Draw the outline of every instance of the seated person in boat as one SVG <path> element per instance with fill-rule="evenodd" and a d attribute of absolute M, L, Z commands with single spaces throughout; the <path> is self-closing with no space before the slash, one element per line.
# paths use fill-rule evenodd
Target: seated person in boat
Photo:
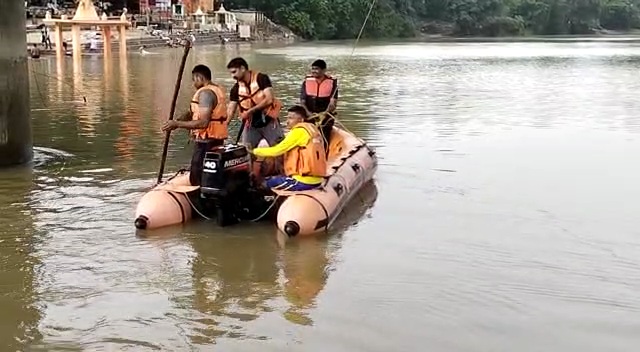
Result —
<path fill-rule="evenodd" d="M 192 72 L 193 85 L 197 89 L 190 102 L 190 110 L 185 113 L 177 120 L 169 120 L 162 127 L 163 131 L 169 131 L 178 128 L 190 130 L 192 137 L 195 142 L 190 169 L 190 185 L 200 185 L 205 154 L 214 147 L 222 145 L 228 134 L 228 128 L 226 97 L 226 93 L 223 87 L 212 82 L 212 72 L 206 65 L 196 65 Z"/>
<path fill-rule="evenodd" d="M 327 163 L 325 150 L 320 130 L 312 123 L 307 122 L 308 114 L 305 107 L 298 105 L 288 108 L 287 123 L 290 131 L 283 140 L 274 146 L 254 148 L 251 152 L 258 157 L 276 157 L 284 154 L 284 175 L 273 176 L 266 179 L 265 187 L 276 190 L 303 191 L 317 188 L 321 184 L 326 173 Z"/>
<path fill-rule="evenodd" d="M 314 114 L 314 122 L 320 129 L 324 138 L 325 145 L 325 149 L 328 149 L 329 141 L 332 129 L 335 121 L 333 117 L 337 106 L 338 94 L 338 83 L 336 79 L 326 74 L 327 65 L 324 60 L 319 59 L 314 61 L 311 65 L 311 75 L 306 77 L 302 85 L 300 95 L 300 104 L 306 107 L 308 111 Z"/>

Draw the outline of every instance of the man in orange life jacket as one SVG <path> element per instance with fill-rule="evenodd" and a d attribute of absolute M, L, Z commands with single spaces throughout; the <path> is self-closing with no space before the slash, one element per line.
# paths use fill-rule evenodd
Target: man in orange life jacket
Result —
<path fill-rule="evenodd" d="M 311 75 L 306 78 L 302 85 L 300 96 L 300 103 L 307 108 L 310 113 L 317 113 L 328 112 L 334 115 L 336 110 L 338 95 L 338 81 L 326 74 L 327 63 L 320 59 L 313 62 L 311 66 Z M 325 119 L 315 122 L 321 129 L 325 141 L 325 148 L 327 148 L 334 123 L 334 119 L 330 116 L 326 115 Z"/>
<path fill-rule="evenodd" d="M 239 109 L 239 117 L 244 123 L 243 142 L 250 149 L 255 149 L 263 138 L 271 147 L 284 138 L 284 133 L 279 123 L 278 118 L 281 108 L 281 102 L 274 95 L 270 78 L 265 74 L 255 71 L 249 70 L 248 64 L 242 57 L 232 59 L 226 67 L 237 82 L 230 91 L 227 116 L 230 120 Z M 253 166 L 253 174 L 259 181 L 263 174 L 267 174 L 274 170 L 269 170 L 272 166 L 262 165 L 262 160 L 256 159 Z"/>
<path fill-rule="evenodd" d="M 200 185 L 205 154 L 214 147 L 222 145 L 228 134 L 227 126 L 228 122 L 227 117 L 226 93 L 223 87 L 212 82 L 212 72 L 206 65 L 196 65 L 192 72 L 193 85 L 197 90 L 192 98 L 189 111 L 176 120 L 169 120 L 162 127 L 163 131 L 169 131 L 178 128 L 189 129 L 195 142 L 190 169 L 190 185 Z"/>
<path fill-rule="evenodd" d="M 266 187 L 279 190 L 302 191 L 317 188 L 321 184 L 326 173 L 327 161 L 321 134 L 315 124 L 307 122 L 307 110 L 302 106 L 296 105 L 288 109 L 287 125 L 291 130 L 281 142 L 271 147 L 259 147 L 252 150 L 253 154 L 260 157 L 277 157 L 284 154 L 284 175 L 270 177 L 266 178 Z"/>

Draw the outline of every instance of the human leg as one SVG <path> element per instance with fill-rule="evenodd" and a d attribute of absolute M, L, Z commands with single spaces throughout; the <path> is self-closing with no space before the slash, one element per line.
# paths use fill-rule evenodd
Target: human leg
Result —
<path fill-rule="evenodd" d="M 272 190 L 293 191 L 302 191 L 311 190 L 317 188 L 320 184 L 314 185 L 306 184 L 298 181 L 290 177 L 284 176 L 273 176 L 266 179 L 266 186 Z"/>
<path fill-rule="evenodd" d="M 263 127 L 261 131 L 263 137 L 270 147 L 277 144 L 284 139 L 284 132 L 282 128 L 278 122 L 275 120 L 267 126 Z M 278 157 L 276 158 L 272 158 L 265 162 L 262 166 L 262 175 L 275 175 L 283 172 L 283 157 Z"/>
<path fill-rule="evenodd" d="M 242 139 L 242 144 L 250 150 L 255 149 L 259 145 L 261 140 L 263 139 L 261 129 L 256 128 L 246 124 L 244 133 Z M 264 158 L 258 158 L 252 155 L 251 158 L 251 173 L 254 184 L 261 184 L 261 168 Z"/>
<path fill-rule="evenodd" d="M 195 142 L 191 160 L 190 169 L 189 179 L 191 185 L 198 186 L 200 185 L 201 178 L 203 170 L 203 165 L 204 159 L 207 149 L 207 144 L 200 142 Z"/>
<path fill-rule="evenodd" d="M 191 161 L 190 169 L 190 173 L 189 177 L 191 185 L 200 185 L 202 176 L 204 159 L 206 155 L 206 153 L 215 147 L 223 144 L 225 140 L 216 139 L 205 142 L 198 141 L 194 142 L 194 148 Z"/>
<path fill-rule="evenodd" d="M 260 129 L 257 129 L 248 125 L 244 126 L 244 130 L 241 141 L 243 145 L 244 145 L 250 150 L 251 150 L 257 147 L 259 143 L 262 138 L 262 135 Z"/>

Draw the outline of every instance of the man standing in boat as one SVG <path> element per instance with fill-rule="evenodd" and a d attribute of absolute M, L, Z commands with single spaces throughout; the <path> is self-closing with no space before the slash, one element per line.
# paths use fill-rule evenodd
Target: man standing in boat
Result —
<path fill-rule="evenodd" d="M 271 81 L 268 75 L 249 69 L 248 63 L 241 56 L 233 59 L 228 63 L 227 68 L 236 82 L 230 91 L 227 117 L 231 119 L 239 109 L 239 117 L 244 122 L 243 142 L 250 150 L 256 148 L 263 138 L 272 147 L 285 136 L 279 122 L 278 118 L 281 108 L 281 103 L 274 95 Z M 263 167 L 262 160 L 258 159 L 253 162 L 252 172 L 258 183 L 264 174 L 269 174 L 271 167 Z"/>
<path fill-rule="evenodd" d="M 320 127 L 324 138 L 325 148 L 328 148 L 331 132 L 335 121 L 331 115 L 334 115 L 337 106 L 338 94 L 338 80 L 326 74 L 327 63 L 324 60 L 318 59 L 311 64 L 311 75 L 306 77 L 302 84 L 300 96 L 300 103 L 307 108 L 307 110 L 313 114 L 318 114 L 315 123 Z"/>
<path fill-rule="evenodd" d="M 269 177 L 266 180 L 265 186 L 271 189 L 295 191 L 311 190 L 320 186 L 326 173 L 327 161 L 321 134 L 315 124 L 305 122 L 308 116 L 306 108 L 299 105 L 288 108 L 287 126 L 291 129 L 283 141 L 271 147 L 259 147 L 252 150 L 253 154 L 260 157 L 277 157 L 284 154 L 284 175 Z"/>
<path fill-rule="evenodd" d="M 178 120 L 169 120 L 162 127 L 163 131 L 169 131 L 178 128 L 189 129 L 195 143 L 190 168 L 190 185 L 200 185 L 204 159 L 206 152 L 217 146 L 221 145 L 228 136 L 227 123 L 226 93 L 223 87 L 212 82 L 212 72 L 206 65 L 196 65 L 192 72 L 193 85 L 197 89 L 190 103 L 190 110 L 182 115 Z"/>

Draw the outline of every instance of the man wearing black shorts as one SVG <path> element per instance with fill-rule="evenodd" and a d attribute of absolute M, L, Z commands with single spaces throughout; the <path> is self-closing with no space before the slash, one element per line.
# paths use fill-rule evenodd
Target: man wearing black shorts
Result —
<path fill-rule="evenodd" d="M 255 149 L 263 138 L 271 147 L 284 138 L 284 132 L 279 123 L 278 118 L 281 108 L 281 103 L 274 95 L 271 81 L 268 75 L 255 71 L 249 70 L 248 63 L 242 57 L 232 59 L 228 64 L 227 68 L 232 76 L 237 81 L 230 91 L 227 118 L 231 119 L 239 109 L 239 117 L 244 122 L 243 143 L 250 149 Z M 253 166 L 253 173 L 258 179 L 265 173 L 269 173 L 275 170 L 261 170 L 261 160 L 257 159 Z"/>

